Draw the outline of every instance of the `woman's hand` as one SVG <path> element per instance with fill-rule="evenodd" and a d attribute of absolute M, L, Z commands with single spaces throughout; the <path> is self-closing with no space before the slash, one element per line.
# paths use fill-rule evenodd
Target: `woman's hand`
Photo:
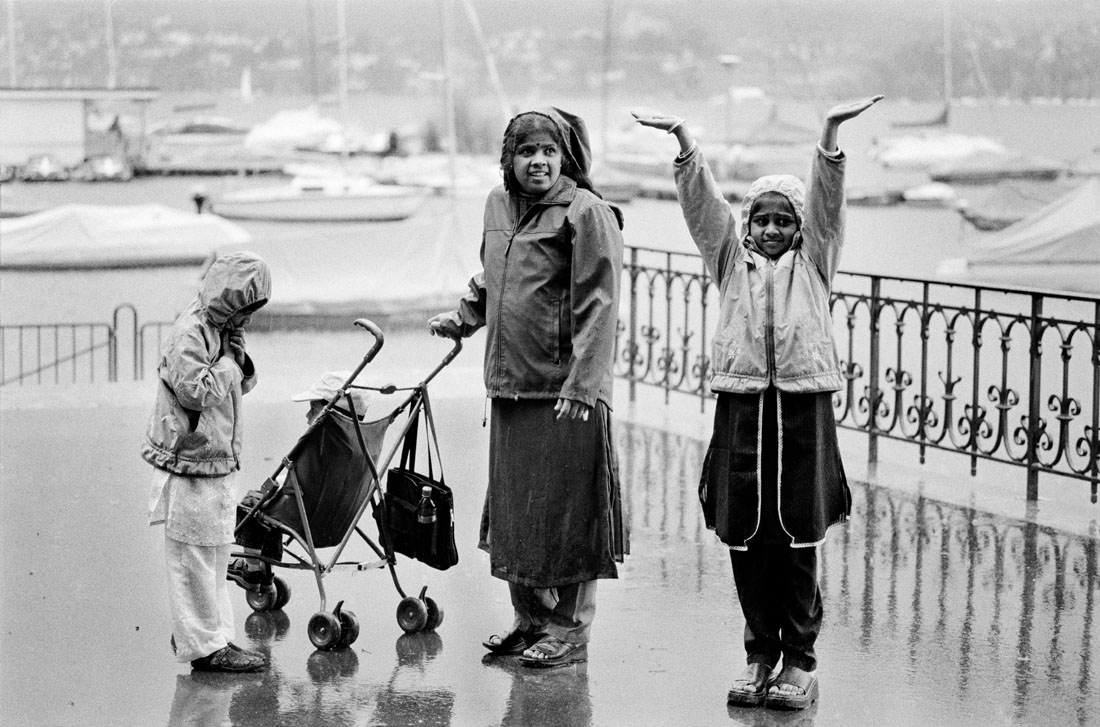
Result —
<path fill-rule="evenodd" d="M 556 414 L 555 420 L 568 419 L 580 419 L 584 421 L 588 420 L 592 407 L 578 401 L 564 398 L 559 398 L 556 403 L 554 410 Z"/>
<path fill-rule="evenodd" d="M 434 335 L 457 339 L 461 337 L 460 331 L 457 325 L 454 321 L 451 313 L 442 313 L 432 317 L 428 322 L 429 334 Z"/>
<path fill-rule="evenodd" d="M 830 109 L 826 116 L 820 140 L 820 146 L 827 152 L 835 152 L 837 148 L 836 143 L 838 129 L 841 123 L 861 114 L 876 103 L 885 97 L 880 94 L 858 101 L 840 104 Z"/>

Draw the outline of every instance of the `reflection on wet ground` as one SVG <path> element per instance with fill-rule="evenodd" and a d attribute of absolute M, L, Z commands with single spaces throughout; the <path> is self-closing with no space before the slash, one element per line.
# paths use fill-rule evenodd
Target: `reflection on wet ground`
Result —
<path fill-rule="evenodd" d="M 406 591 L 426 586 L 446 612 L 438 631 L 404 636 L 393 617 L 398 599 L 385 572 L 335 573 L 325 580 L 330 599 L 346 599 L 361 621 L 361 636 L 350 650 L 314 651 L 304 630 L 319 601 L 309 573 L 289 572 L 295 595 L 283 611 L 253 614 L 235 591 L 239 642 L 270 655 L 267 673 L 239 676 L 194 673 L 170 660 L 159 531 L 144 527 L 145 467 L 132 453 L 146 416 L 146 406 L 120 406 L 71 411 L 51 407 L 1 411 L 2 468 L 0 722 L 6 725 L 577 725 L 731 724 L 736 725 L 1099 725 L 1097 663 L 1098 542 L 889 489 L 855 485 L 853 521 L 832 531 L 823 551 L 822 579 L 827 618 L 820 643 L 822 701 L 803 714 L 728 708 L 724 694 L 743 661 L 741 618 L 724 549 L 703 526 L 695 495 L 704 442 L 620 420 L 618 434 L 632 549 L 618 581 L 601 581 L 589 663 L 547 672 L 523 668 L 513 658 L 486 658 L 479 642 L 510 622 L 506 587 L 488 575 L 487 560 L 475 547 L 486 463 L 487 430 L 480 429 L 481 399 L 437 397 L 434 402 L 448 481 L 455 489 L 460 565 L 441 573 L 402 559 L 398 568 Z M 265 476 L 283 452 L 270 442 L 291 442 L 300 430 L 301 409 L 295 405 L 260 403 L 250 410 L 249 478 Z"/>

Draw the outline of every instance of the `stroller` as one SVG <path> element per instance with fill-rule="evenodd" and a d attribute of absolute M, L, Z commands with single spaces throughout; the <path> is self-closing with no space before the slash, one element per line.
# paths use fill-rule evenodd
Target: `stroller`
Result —
<path fill-rule="evenodd" d="M 308 621 L 308 635 L 315 648 L 326 650 L 349 647 L 358 637 L 359 624 L 355 614 L 339 602 L 330 613 L 326 608 L 325 576 L 336 570 L 388 569 L 401 600 L 397 610 L 397 622 L 406 633 L 435 629 L 443 620 L 443 611 L 423 588 L 418 596 L 408 596 L 401 587 L 396 571 L 395 547 L 407 533 L 392 532 L 381 477 L 403 445 L 402 466 L 411 446 L 414 452 L 419 418 L 423 415 L 434 440 L 434 429 L 426 386 L 460 352 L 462 345 L 458 339 L 440 363 L 419 383 L 410 387 L 385 386 L 375 387 L 353 384 L 357 376 L 374 358 L 385 342 L 381 330 L 370 320 L 358 319 L 354 323 L 374 336 L 373 345 L 356 368 L 309 423 L 305 432 L 260 489 L 250 491 L 239 504 L 235 532 L 237 544 L 259 552 L 234 552 L 231 556 L 257 560 L 263 564 L 262 576 L 247 582 L 228 576 L 246 590 L 246 601 L 255 612 L 283 609 L 292 596 L 287 582 L 272 573 L 273 566 L 314 571 L 321 607 Z M 385 395 L 409 391 L 403 402 L 383 418 L 364 423 L 356 412 L 352 389 L 375 391 Z M 359 535 L 379 559 L 371 562 L 340 559 L 353 535 Z M 372 540 L 358 525 L 369 505 L 379 528 L 379 544 Z M 404 415 L 401 435 L 382 459 L 381 453 L 388 427 Z M 330 557 L 323 558 L 317 550 L 335 547 Z"/>

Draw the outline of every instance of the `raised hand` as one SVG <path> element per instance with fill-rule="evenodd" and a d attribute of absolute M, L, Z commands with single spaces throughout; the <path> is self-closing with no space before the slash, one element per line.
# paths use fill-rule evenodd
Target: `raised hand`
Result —
<path fill-rule="evenodd" d="M 684 118 L 677 116 L 664 114 L 658 110 L 643 108 L 636 108 L 631 110 L 631 114 L 639 125 L 647 126 L 671 133 L 675 129 L 684 123 Z"/>
<path fill-rule="evenodd" d="M 841 123 L 857 116 L 885 97 L 880 94 L 857 101 L 839 104 L 831 109 L 826 115 L 820 140 L 820 146 L 829 153 L 836 150 L 837 131 Z"/>
<path fill-rule="evenodd" d="M 839 104 L 830 109 L 826 116 L 827 120 L 839 123 L 858 116 L 876 103 L 885 97 L 880 94 L 857 101 Z"/>

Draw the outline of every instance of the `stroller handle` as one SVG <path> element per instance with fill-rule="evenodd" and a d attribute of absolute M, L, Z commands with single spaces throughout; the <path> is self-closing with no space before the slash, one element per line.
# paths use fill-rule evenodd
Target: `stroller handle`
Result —
<path fill-rule="evenodd" d="M 368 331 L 376 340 L 376 346 L 380 349 L 384 342 L 384 336 L 380 328 L 374 323 L 368 319 L 364 318 L 359 318 L 354 321 L 354 325 L 361 327 Z"/>

